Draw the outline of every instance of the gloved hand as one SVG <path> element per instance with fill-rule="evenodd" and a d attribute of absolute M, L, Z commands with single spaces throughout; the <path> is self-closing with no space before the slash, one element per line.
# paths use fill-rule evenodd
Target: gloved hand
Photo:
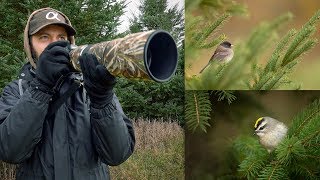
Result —
<path fill-rule="evenodd" d="M 95 108 L 102 108 L 106 105 L 112 101 L 113 95 L 113 88 L 116 83 L 116 80 L 114 76 L 110 74 L 108 70 L 102 65 L 99 63 L 95 55 L 85 53 L 79 57 L 80 64 L 82 71 L 84 79 L 84 87 L 85 87 L 88 94 L 91 102 L 91 106 Z"/>
<path fill-rule="evenodd" d="M 68 48 L 71 44 L 67 41 L 57 41 L 48 45 L 39 57 L 39 59 L 37 62 L 37 67 L 35 71 L 36 73 L 36 81 L 38 81 L 41 85 L 46 86 L 43 88 L 48 89 L 52 89 L 56 84 L 60 77 L 69 73 L 72 69 L 72 67 L 70 63 L 70 60 Z"/>

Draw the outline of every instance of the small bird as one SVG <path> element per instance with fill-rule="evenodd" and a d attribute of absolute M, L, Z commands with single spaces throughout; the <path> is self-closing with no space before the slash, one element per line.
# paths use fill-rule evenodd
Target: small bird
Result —
<path fill-rule="evenodd" d="M 214 61 L 222 62 L 226 62 L 226 63 L 231 61 L 233 57 L 234 53 L 232 49 L 232 45 L 233 46 L 230 42 L 226 41 L 224 41 L 219 45 L 210 59 L 208 63 L 200 72 L 201 73 L 203 73 L 201 72 Z"/>
<path fill-rule="evenodd" d="M 262 117 L 255 121 L 256 122 L 254 126 L 255 130 L 255 134 L 259 137 L 260 141 L 260 144 L 264 146 L 268 151 L 269 153 L 273 151 L 286 136 L 288 128 L 285 124 L 273 118 L 269 117 Z"/>

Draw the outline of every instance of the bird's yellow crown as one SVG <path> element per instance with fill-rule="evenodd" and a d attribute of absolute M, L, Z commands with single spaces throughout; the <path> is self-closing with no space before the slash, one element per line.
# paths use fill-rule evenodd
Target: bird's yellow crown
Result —
<path fill-rule="evenodd" d="M 263 117 L 261 117 L 255 121 L 257 122 L 255 123 L 254 128 L 257 128 L 258 123 L 262 120 L 263 120 Z"/>

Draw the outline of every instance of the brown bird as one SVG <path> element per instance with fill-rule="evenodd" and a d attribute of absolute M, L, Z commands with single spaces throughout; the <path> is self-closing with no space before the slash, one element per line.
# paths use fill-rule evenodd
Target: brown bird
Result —
<path fill-rule="evenodd" d="M 232 60 L 234 53 L 232 49 L 230 48 L 233 46 L 230 42 L 226 41 L 224 41 L 219 45 L 210 59 L 208 63 L 200 72 L 201 73 L 206 68 L 214 61 L 216 61 L 224 63 L 230 62 Z"/>

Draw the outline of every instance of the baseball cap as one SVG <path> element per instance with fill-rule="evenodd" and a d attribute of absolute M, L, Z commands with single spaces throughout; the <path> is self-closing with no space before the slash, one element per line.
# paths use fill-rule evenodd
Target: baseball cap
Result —
<path fill-rule="evenodd" d="M 30 20 L 29 31 L 29 35 L 33 35 L 39 31 L 46 26 L 51 25 L 60 25 L 64 27 L 66 29 L 68 36 L 72 36 L 76 34 L 76 32 L 74 28 L 70 25 L 69 26 L 68 22 L 64 16 L 59 12 L 53 9 L 46 9 L 44 10 L 39 12 L 33 15 L 32 19 Z"/>

